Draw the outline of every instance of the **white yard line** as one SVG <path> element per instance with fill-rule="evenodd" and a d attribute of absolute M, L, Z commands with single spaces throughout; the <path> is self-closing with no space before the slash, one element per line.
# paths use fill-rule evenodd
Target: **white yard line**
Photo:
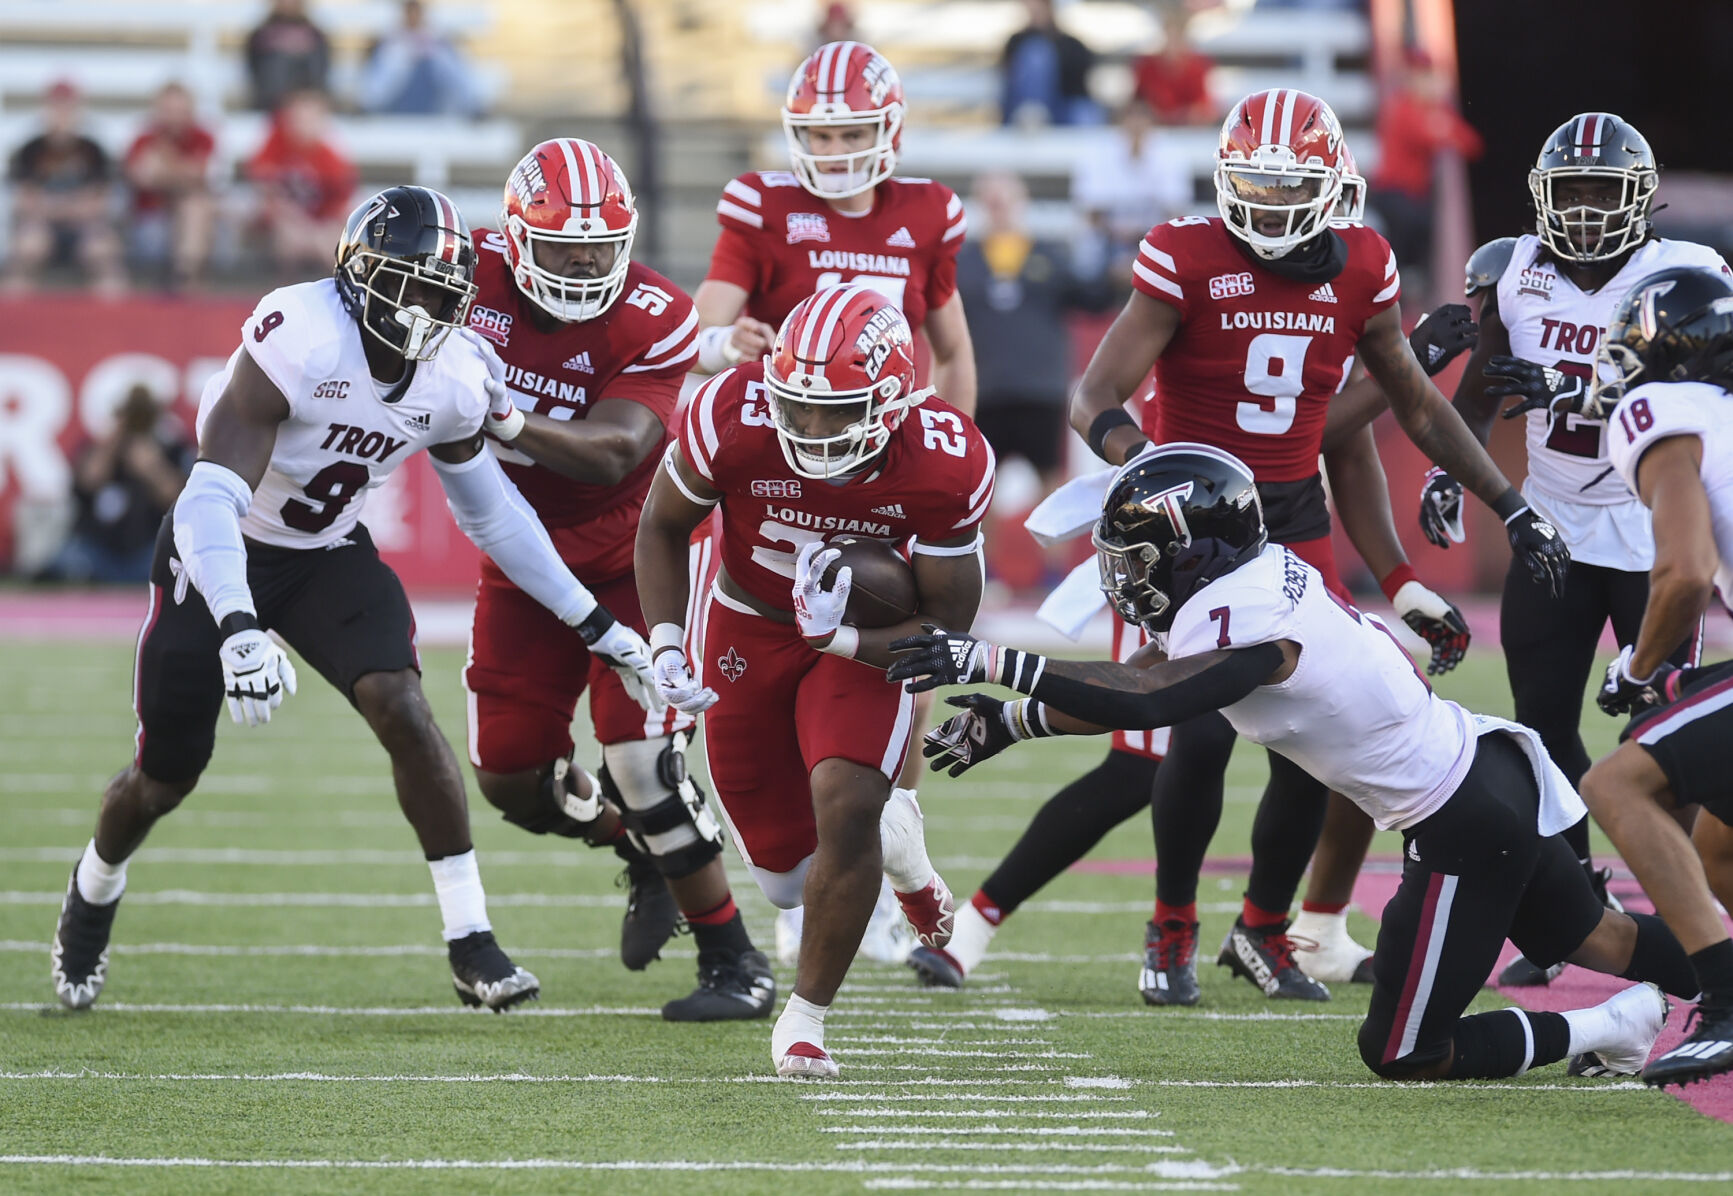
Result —
<path fill-rule="evenodd" d="M 954 1139 L 923 1141 L 916 1139 L 865 1139 L 834 1144 L 837 1150 L 943 1150 L 1036 1153 L 1111 1153 L 1157 1155 L 1194 1153 L 1188 1148 L 1176 1145 L 1135 1145 L 1112 1143 L 1024 1142 L 977 1142 Z"/>
<path fill-rule="evenodd" d="M 1069 1111 L 1055 1112 L 1001 1109 L 941 1110 L 885 1108 L 836 1108 L 816 1111 L 822 1116 L 829 1118 L 917 1118 L 941 1115 L 948 1120 L 955 1118 L 998 1118 L 1088 1120 L 1147 1120 L 1159 1117 L 1161 1112 L 1143 1109 L 1092 1111 Z"/>
<path fill-rule="evenodd" d="M 0 1165 L 54 1165 L 80 1167 L 197 1168 L 256 1170 L 516 1171 L 673 1172 L 760 1172 L 794 1176 L 806 1172 L 869 1174 L 892 1170 L 906 1174 L 946 1175 L 953 1174 L 1050 1175 L 1135 1175 L 1147 1172 L 1146 1166 L 1102 1164 L 941 1164 L 907 1163 L 888 1168 L 882 1160 L 855 1160 L 703 1161 L 695 1160 L 593 1161 L 551 1158 L 500 1160 L 445 1159 L 227 1159 L 197 1156 L 136 1157 L 130 1156 L 16 1153 L 0 1155 Z"/>
<path fill-rule="evenodd" d="M 1062 1180 L 953 1180 L 941 1181 L 911 1176 L 867 1179 L 862 1186 L 869 1190 L 1023 1191 L 1098 1192 L 1240 1191 L 1238 1184 L 1189 1181 L 1154 1181 L 1150 1182 L 1095 1180 L 1066 1181 Z"/>
<path fill-rule="evenodd" d="M 987 1126 L 935 1127 L 901 1126 L 890 1127 L 890 1132 L 904 1136 L 983 1136 L 996 1135 L 1050 1137 L 1174 1137 L 1175 1131 L 1148 1128 L 1090 1127 L 1073 1125 L 1040 1127 L 1005 1127 L 991 1125 Z M 831 1134 L 858 1134 L 866 1131 L 869 1126 L 822 1126 L 821 1132 Z"/>

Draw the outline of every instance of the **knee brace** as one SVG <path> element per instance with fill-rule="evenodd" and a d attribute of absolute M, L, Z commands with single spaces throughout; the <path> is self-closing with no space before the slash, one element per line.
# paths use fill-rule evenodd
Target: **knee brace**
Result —
<path fill-rule="evenodd" d="M 528 807 L 515 809 L 501 807 L 504 820 L 536 834 L 550 834 L 589 841 L 597 820 L 603 812 L 602 787 L 595 777 L 590 777 L 590 796 L 579 797 L 580 778 L 586 777 L 585 770 L 568 756 L 554 760 L 540 776 L 534 804 Z"/>
<path fill-rule="evenodd" d="M 655 861 L 665 878 L 678 879 L 694 874 L 721 853 L 722 832 L 706 803 L 706 796 L 686 771 L 685 754 L 688 734 L 680 732 L 666 738 L 604 745 L 600 779 L 603 793 L 619 807 L 631 840 Z"/>

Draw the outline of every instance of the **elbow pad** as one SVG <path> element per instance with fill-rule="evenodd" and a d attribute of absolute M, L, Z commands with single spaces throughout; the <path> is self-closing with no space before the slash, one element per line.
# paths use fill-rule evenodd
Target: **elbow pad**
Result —
<path fill-rule="evenodd" d="M 246 577 L 246 552 L 238 523 L 250 507 L 253 495 L 245 480 L 229 468 L 210 460 L 196 461 L 174 506 L 172 524 L 175 547 L 187 579 L 203 598 L 215 621 L 219 622 L 237 611 L 257 615 Z"/>
<path fill-rule="evenodd" d="M 501 568 L 512 582 L 573 627 L 595 612 L 599 603 L 559 557 L 543 525 L 498 464 L 491 451 L 485 447 L 469 460 L 454 465 L 429 455 L 447 497 L 448 505 L 460 530 Z"/>

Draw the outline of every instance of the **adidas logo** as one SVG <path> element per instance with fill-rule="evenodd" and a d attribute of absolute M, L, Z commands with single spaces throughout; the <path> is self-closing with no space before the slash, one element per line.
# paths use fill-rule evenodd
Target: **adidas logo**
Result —
<path fill-rule="evenodd" d="M 910 248 L 916 248 L 917 244 L 906 226 L 901 226 L 886 239 L 886 245 L 891 247 Z"/>
<path fill-rule="evenodd" d="M 562 363 L 562 368 L 569 370 L 578 371 L 592 374 L 595 372 L 590 360 L 590 356 L 587 351 L 582 351 Z"/>
<path fill-rule="evenodd" d="M 431 429 L 431 412 L 422 412 L 407 416 L 407 421 L 411 426 L 425 431 Z"/>
<path fill-rule="evenodd" d="M 873 508 L 871 513 L 899 520 L 906 518 L 900 503 L 895 503 Z"/>
<path fill-rule="evenodd" d="M 1308 297 L 1308 301 L 1331 303 L 1338 303 L 1337 298 L 1330 283 L 1326 282 L 1314 290 Z"/>

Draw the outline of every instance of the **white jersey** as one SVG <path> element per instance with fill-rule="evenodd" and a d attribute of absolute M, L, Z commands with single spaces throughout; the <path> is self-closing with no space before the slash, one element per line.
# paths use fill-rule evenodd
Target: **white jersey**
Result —
<path fill-rule="evenodd" d="M 1605 422 L 1573 414 L 1554 415 L 1536 410 L 1525 415 L 1529 470 L 1523 493 L 1558 529 L 1576 561 L 1630 571 L 1646 571 L 1652 566 L 1653 546 L 1647 513 L 1610 466 Z M 1508 332 L 1512 355 L 1588 380 L 1592 377 L 1600 342 L 1617 303 L 1640 278 L 1671 266 L 1729 270 L 1714 250 L 1691 242 L 1654 239 L 1635 250 L 1609 282 L 1594 292 L 1582 292 L 1544 252 L 1540 240 L 1530 233 L 1519 238 L 1497 287 L 1498 314 Z"/>
<path fill-rule="evenodd" d="M 1477 730 L 1469 712 L 1436 696 L 1383 624 L 1332 596 L 1317 571 L 1283 546 L 1271 545 L 1255 560 L 1203 587 L 1182 605 L 1166 638 L 1167 656 L 1176 659 L 1224 648 L 1290 640 L 1302 646 L 1294 673 L 1278 684 L 1262 686 L 1222 711 L 1239 734 L 1290 759 L 1310 775 L 1356 802 L 1382 830 L 1415 826 L 1443 805 L 1457 788 L 1473 762 Z"/>
<path fill-rule="evenodd" d="M 1733 598 L 1733 395 L 1717 386 L 1700 382 L 1648 383 L 1633 388 L 1616 407 L 1609 421 L 1612 463 L 1631 490 L 1637 489 L 1637 467 L 1643 453 L 1658 440 L 1678 436 L 1694 436 L 1702 442 L 1700 477 L 1710 504 L 1712 527 L 1720 559 L 1714 581 L 1725 601 Z"/>
<path fill-rule="evenodd" d="M 244 537 L 273 546 L 307 549 L 329 546 L 345 537 L 358 523 L 366 491 L 381 484 L 402 462 L 428 446 L 468 439 L 478 432 L 489 406 L 483 385 L 489 375 L 485 348 L 467 335 L 450 334 L 433 360 L 416 363 L 412 382 L 394 402 L 381 399 L 389 388 L 373 380 L 363 348 L 363 332 L 343 306 L 333 279 L 280 288 L 264 296 L 242 329 L 242 344 L 203 390 L 198 415 L 199 432 L 228 383 L 241 352 L 247 353 L 287 399 L 291 415 L 278 428 L 270 463 L 240 526 Z"/>

